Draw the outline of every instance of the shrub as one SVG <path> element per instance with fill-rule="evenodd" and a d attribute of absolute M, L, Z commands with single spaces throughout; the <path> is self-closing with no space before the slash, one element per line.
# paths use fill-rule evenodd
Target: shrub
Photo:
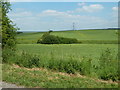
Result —
<path fill-rule="evenodd" d="M 57 37 L 59 40 L 61 44 L 67 44 L 78 43 L 77 39 L 69 38 Z"/>
<path fill-rule="evenodd" d="M 79 43 L 88 44 L 119 44 L 120 42 L 119 40 L 80 40 Z"/>
<path fill-rule="evenodd" d="M 70 73 L 75 74 L 77 72 L 79 72 L 80 68 L 79 66 L 80 62 L 79 64 L 77 60 L 59 60 L 57 61 L 54 59 L 50 60 L 49 60 L 47 64 L 47 67 L 45 68 L 56 70 L 62 72 Z"/>
<path fill-rule="evenodd" d="M 10 59 L 15 56 L 15 51 L 13 51 L 13 50 L 9 48 L 6 48 L 2 50 L 2 56 L 3 60 L 1 61 L 4 63 L 8 63 L 12 62 Z"/>
<path fill-rule="evenodd" d="M 91 65 L 92 59 L 84 57 L 83 58 L 80 64 L 81 65 L 81 69 L 80 73 L 84 75 L 90 75 L 91 74 L 92 64 Z"/>
<path fill-rule="evenodd" d="M 52 35 L 51 36 L 49 32 L 48 32 L 44 34 L 41 39 L 38 40 L 37 43 L 46 44 L 67 44 L 78 43 L 78 40 L 77 39 L 69 38 L 60 37 Z"/>
<path fill-rule="evenodd" d="M 114 56 L 116 56 L 115 53 L 112 53 L 111 49 L 107 48 L 101 55 L 99 60 L 100 66 L 98 72 L 99 70 L 98 75 L 101 79 L 107 80 L 111 80 L 110 79 L 114 81 L 118 80 L 119 77 L 118 72 L 118 61 L 116 57 Z"/>
<path fill-rule="evenodd" d="M 16 52 L 10 49 L 4 49 L 3 52 L 3 56 L 2 54 L 3 58 L 3 63 L 13 64 L 17 64 L 17 65 L 29 68 L 31 68 L 35 66 L 35 67 L 39 67 L 40 61 L 39 57 L 35 55 L 30 54 L 23 51 L 22 53 L 17 53 L 17 50 Z"/>
<path fill-rule="evenodd" d="M 19 34 L 24 33 L 19 31 L 16 33 Z"/>
<path fill-rule="evenodd" d="M 16 55 L 16 59 L 14 63 L 20 66 L 27 67 L 27 68 L 31 68 L 35 66 L 35 67 L 39 67 L 40 60 L 38 56 L 27 53 L 23 51 L 20 55 Z"/>
<path fill-rule="evenodd" d="M 44 37 L 41 42 L 43 44 L 59 44 L 60 43 L 59 39 L 55 36 L 51 35 L 48 35 Z"/>

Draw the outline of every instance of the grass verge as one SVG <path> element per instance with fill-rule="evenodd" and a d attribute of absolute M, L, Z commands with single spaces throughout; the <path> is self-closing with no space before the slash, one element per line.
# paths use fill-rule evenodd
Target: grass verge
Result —
<path fill-rule="evenodd" d="M 5 64 L 2 65 L 3 73 L 3 81 L 10 82 L 14 84 L 15 84 L 31 88 L 31 87 L 34 88 L 117 88 L 118 86 L 118 84 L 114 82 L 106 82 L 98 80 L 92 79 L 88 77 L 84 77 L 76 75 L 63 73 L 55 72 L 50 70 L 37 68 L 32 69 L 24 68 L 16 66 Z"/>

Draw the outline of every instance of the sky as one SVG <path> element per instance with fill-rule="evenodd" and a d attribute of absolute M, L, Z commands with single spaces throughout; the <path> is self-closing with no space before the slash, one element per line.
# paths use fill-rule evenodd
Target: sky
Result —
<path fill-rule="evenodd" d="M 118 3 L 116 2 L 11 2 L 12 5 L 11 6 L 12 10 L 8 15 L 13 22 L 19 27 L 21 31 L 33 30 L 34 31 L 47 31 L 51 29 L 55 31 L 60 30 L 72 30 L 73 28 L 73 23 L 76 30 L 84 29 L 89 28 L 111 28 L 118 27 Z"/>

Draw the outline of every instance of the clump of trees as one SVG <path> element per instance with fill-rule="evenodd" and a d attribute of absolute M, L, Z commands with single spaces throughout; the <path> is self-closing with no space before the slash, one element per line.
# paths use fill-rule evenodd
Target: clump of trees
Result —
<path fill-rule="evenodd" d="M 41 38 L 41 39 L 38 40 L 37 43 L 46 44 L 69 44 L 78 43 L 78 40 L 73 38 L 69 38 L 59 37 L 54 35 L 50 35 L 50 32 L 47 32 L 44 34 L 43 35 Z"/>
<path fill-rule="evenodd" d="M 16 33 L 19 34 L 24 33 L 22 32 L 19 31 L 19 32 Z"/>

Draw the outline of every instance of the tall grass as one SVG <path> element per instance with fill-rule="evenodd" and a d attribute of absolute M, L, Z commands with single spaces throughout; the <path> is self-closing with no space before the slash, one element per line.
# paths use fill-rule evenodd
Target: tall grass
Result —
<path fill-rule="evenodd" d="M 23 51 L 19 53 L 17 51 L 13 51 L 10 49 L 4 49 L 3 52 L 3 56 L 2 54 L 3 59 L 3 63 L 13 64 L 17 64 L 17 65 L 29 68 L 36 67 L 40 66 L 39 65 L 39 61 L 40 59 L 35 55 L 30 54 Z"/>
<path fill-rule="evenodd" d="M 116 52 L 114 52 L 112 53 L 111 49 L 107 48 L 106 51 L 103 52 L 100 57 L 99 62 L 100 66 L 98 71 L 100 71 L 98 73 L 100 78 L 106 80 L 112 79 L 114 81 L 118 80 L 119 79 L 120 79 L 118 76 L 119 76 L 118 71 L 118 55 L 113 54 Z"/>

